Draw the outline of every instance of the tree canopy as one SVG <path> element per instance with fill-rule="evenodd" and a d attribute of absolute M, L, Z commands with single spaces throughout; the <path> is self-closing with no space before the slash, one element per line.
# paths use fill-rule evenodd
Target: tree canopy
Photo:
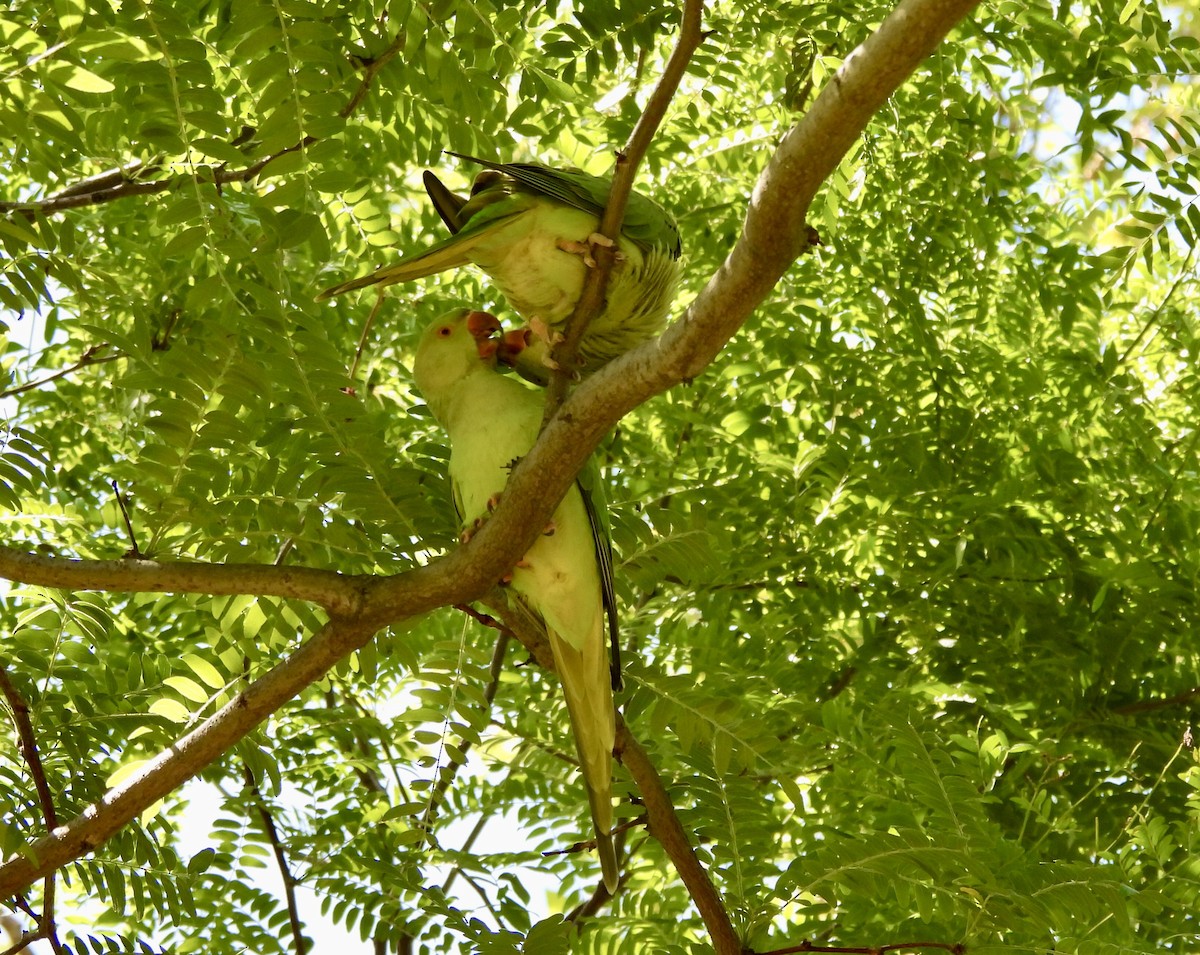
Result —
<path fill-rule="evenodd" d="M 446 234 L 420 184 L 424 167 L 462 190 L 476 170 L 443 151 L 613 171 L 698 4 L 505 0 L 135 0 L 129 3 L 15 0 L 0 12 L 0 578 L 0 713 L 0 902 L 41 945 L 74 952 L 305 952 L 304 914 L 249 877 L 267 864 L 316 895 L 323 912 L 377 952 L 774 952 L 927 943 L 951 951 L 1092 955 L 1196 950 L 1200 942 L 1200 753 L 1192 729 L 1200 687 L 1197 242 L 1200 145 L 1196 3 L 1111 2 L 710 2 L 697 43 L 636 170 L 635 188 L 672 210 L 683 236 L 684 276 L 668 332 L 574 388 L 484 530 L 460 548 L 446 477 L 446 439 L 412 387 L 412 347 L 431 319 L 462 304 L 513 317 L 475 269 L 318 304 L 315 293 Z M 594 446 L 610 499 L 626 673 L 617 754 L 624 881 L 611 900 L 599 884 L 564 708 L 541 635 L 515 629 L 492 582 L 519 556 Z M 192 776 L 213 785 L 221 807 L 205 850 L 181 851 Z M 531 869 L 555 879 L 551 898 L 529 892 Z"/>

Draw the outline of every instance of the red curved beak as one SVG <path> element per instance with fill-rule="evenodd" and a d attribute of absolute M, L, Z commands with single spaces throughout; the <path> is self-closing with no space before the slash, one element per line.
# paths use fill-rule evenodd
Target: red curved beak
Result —
<path fill-rule="evenodd" d="M 475 340 L 480 358 L 489 359 L 495 355 L 500 345 L 499 341 L 491 337 L 497 332 L 501 330 L 501 326 L 497 318 L 491 314 L 483 311 L 471 311 L 466 318 L 466 326 L 469 333 Z"/>
<path fill-rule="evenodd" d="M 511 330 L 503 334 L 498 344 L 498 356 L 500 361 L 507 365 L 514 365 L 516 356 L 520 354 L 529 344 L 530 329 L 524 327 Z"/>

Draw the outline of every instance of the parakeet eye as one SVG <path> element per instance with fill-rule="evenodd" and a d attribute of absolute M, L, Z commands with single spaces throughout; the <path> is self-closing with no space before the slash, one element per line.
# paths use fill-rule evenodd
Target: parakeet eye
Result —
<path fill-rule="evenodd" d="M 453 332 L 452 326 L 444 325 L 438 329 L 437 333 L 440 337 L 447 338 L 451 336 Z"/>

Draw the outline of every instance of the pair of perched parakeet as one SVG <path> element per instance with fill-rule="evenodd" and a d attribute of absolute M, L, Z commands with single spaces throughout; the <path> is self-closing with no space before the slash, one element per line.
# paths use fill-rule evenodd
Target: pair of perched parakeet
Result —
<path fill-rule="evenodd" d="M 573 312 L 591 264 L 590 244 L 604 239 L 596 234 L 611 182 L 575 169 L 557 170 L 535 163 L 502 164 L 461 156 L 486 167 L 474 180 L 469 198 L 455 195 L 430 172 L 425 173 L 426 190 L 452 235 L 422 252 L 320 292 L 321 299 L 372 285 L 391 286 L 473 263 L 490 277 L 512 307 L 529 325 L 528 329 L 503 336 L 499 357 L 530 381 L 545 385 L 551 365 L 549 353 Z M 681 251 L 679 232 L 672 217 L 654 201 L 636 192 L 630 194 L 616 247 L 617 257 L 606 288 L 604 306 L 589 324 L 578 348 L 579 373 L 586 375 L 660 332 L 674 295 Z"/>
<path fill-rule="evenodd" d="M 473 159 L 487 168 L 476 177 L 469 197 L 458 197 L 427 171 L 425 187 L 452 236 L 423 252 L 322 292 L 322 298 L 364 287 L 409 281 L 466 264 L 479 265 L 530 327 L 496 338 L 501 325 L 490 313 L 461 309 L 436 320 L 421 337 L 414 365 L 415 383 L 451 439 L 450 475 L 456 509 L 466 532 L 484 520 L 506 484 L 513 463 L 529 451 L 539 434 L 544 409 L 541 394 L 498 370 L 501 360 L 535 383 L 546 383 L 553 364 L 549 354 L 579 300 L 610 182 L 575 170 L 558 171 L 538 164 L 503 164 Z M 616 616 L 608 526 L 597 466 L 590 461 L 552 516 L 551 523 L 513 570 L 510 587 L 519 608 L 531 611 L 544 622 L 563 689 L 591 811 L 605 886 L 614 893 L 620 873 L 612 833 L 612 751 L 616 732 L 612 690 L 618 683 Z M 578 344 L 580 374 L 590 373 L 660 331 L 673 297 L 681 248 L 676 224 L 658 204 L 636 192 L 630 196 L 603 307 Z M 605 652 L 605 616 L 614 648 L 611 670 Z"/>

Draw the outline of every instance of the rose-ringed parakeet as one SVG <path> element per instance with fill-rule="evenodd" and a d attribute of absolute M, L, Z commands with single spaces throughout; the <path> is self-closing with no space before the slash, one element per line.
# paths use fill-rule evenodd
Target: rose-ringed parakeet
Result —
<path fill-rule="evenodd" d="M 550 524 L 512 571 L 510 595 L 544 622 L 564 694 L 595 829 L 597 847 L 606 886 L 613 893 L 618 883 L 618 866 L 612 835 L 612 751 L 616 734 L 612 691 L 618 672 L 609 668 L 605 650 L 605 615 L 615 647 L 615 602 L 612 588 L 611 551 L 596 467 L 593 462 L 558 505 Z M 530 450 L 539 433 L 544 409 L 542 394 L 497 370 L 498 322 L 488 313 L 463 309 L 441 317 L 426 330 L 415 353 L 414 374 L 417 387 L 451 440 L 449 471 L 456 511 L 468 532 L 485 518 L 506 484 L 513 463 Z"/>
<path fill-rule="evenodd" d="M 505 337 L 500 353 L 527 379 L 545 384 L 551 367 L 549 355 L 579 299 L 591 258 L 590 251 L 612 181 L 573 169 L 558 170 L 536 163 L 499 163 L 450 153 L 487 167 L 475 178 L 469 199 L 455 195 L 428 171 L 425 176 L 427 192 L 453 235 L 426 250 L 362 277 L 325 289 L 317 298 L 324 298 L 367 286 L 405 282 L 473 263 L 490 277 L 513 308 L 530 326 L 529 330 Z M 629 196 L 603 309 L 590 323 L 578 348 L 579 372 L 586 375 L 660 331 L 674 297 L 682 245 L 674 220 L 659 204 L 635 191 Z"/>

